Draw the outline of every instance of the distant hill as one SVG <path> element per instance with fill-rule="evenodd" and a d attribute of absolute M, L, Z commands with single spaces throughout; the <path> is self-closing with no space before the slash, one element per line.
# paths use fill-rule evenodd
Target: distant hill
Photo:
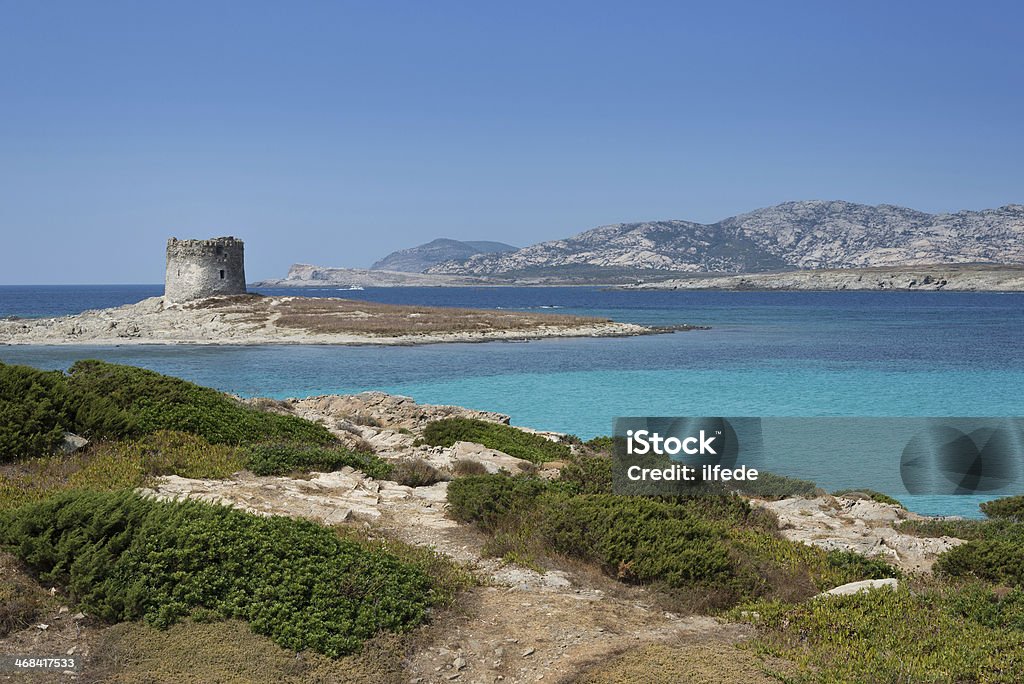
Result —
<path fill-rule="evenodd" d="M 616 224 L 595 228 L 568 238 L 540 243 L 518 250 L 451 258 L 426 268 L 427 273 L 485 277 L 514 278 L 559 275 L 581 280 L 588 277 L 608 279 L 625 274 L 661 274 L 687 272 L 738 273 L 782 270 L 980 263 L 1024 264 L 1024 205 L 1008 205 L 1001 208 L 943 214 L 931 214 L 892 205 L 871 206 L 839 201 L 800 201 L 780 204 L 707 224 L 678 220 Z"/>
<path fill-rule="evenodd" d="M 483 241 L 463 241 L 441 238 L 422 245 L 393 252 L 371 266 L 371 270 L 381 270 L 416 273 L 423 273 L 429 268 L 443 262 L 454 261 L 463 261 L 475 255 L 513 252 L 519 248 L 501 242 Z"/>

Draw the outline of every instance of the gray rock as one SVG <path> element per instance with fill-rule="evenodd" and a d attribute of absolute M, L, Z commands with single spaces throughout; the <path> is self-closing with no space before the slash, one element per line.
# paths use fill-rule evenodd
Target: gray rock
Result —
<path fill-rule="evenodd" d="M 815 598 L 819 598 L 829 596 L 843 596 L 885 588 L 896 590 L 900 584 L 896 578 L 887 578 L 885 579 L 875 579 L 859 581 L 846 584 L 839 586 L 817 595 Z"/>
<path fill-rule="evenodd" d="M 70 454 L 78 451 L 84 448 L 89 444 L 89 440 L 73 433 L 68 432 L 64 434 L 63 441 L 60 447 L 61 452 L 65 454 Z"/>

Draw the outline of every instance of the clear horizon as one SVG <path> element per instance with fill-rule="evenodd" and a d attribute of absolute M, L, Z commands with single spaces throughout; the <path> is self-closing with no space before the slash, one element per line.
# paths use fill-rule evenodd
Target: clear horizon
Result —
<path fill-rule="evenodd" d="M 234 235 L 245 240 L 249 281 L 280 277 L 295 262 L 362 268 L 391 252 L 440 238 L 500 241 L 522 246 L 612 223 L 672 219 L 709 222 L 789 200 L 833 199 L 946 213 L 1024 203 L 1024 88 L 1024 51 L 1017 35 L 1024 8 L 1006 1 L 971 7 L 952 2 L 862 3 L 847 5 L 734 2 L 684 6 L 674 3 L 518 3 L 514 5 L 313 2 L 291 7 L 269 2 L 79 3 L 8 2 L 0 32 L 2 107 L 0 111 L 0 218 L 5 240 L 0 256 L 0 284 L 160 283 L 166 238 Z"/>

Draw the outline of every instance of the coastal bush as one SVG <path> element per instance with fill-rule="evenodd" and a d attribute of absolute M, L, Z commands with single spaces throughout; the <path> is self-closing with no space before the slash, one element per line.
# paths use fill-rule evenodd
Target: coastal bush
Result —
<path fill-rule="evenodd" d="M 293 416 L 262 411 L 245 405 L 218 391 L 144 369 L 95 361 L 78 361 L 66 375 L 58 371 L 42 371 L 28 367 L 0 364 L 0 462 L 51 454 L 60 446 L 65 432 L 71 432 L 97 439 L 128 439 L 164 430 L 193 433 L 212 444 L 241 445 L 270 440 L 286 440 L 298 443 L 325 445 L 335 440 L 324 426 Z"/>
<path fill-rule="evenodd" d="M 24 366 L 0 364 L 0 464 L 20 458 L 52 452 L 58 448 L 71 424 L 65 407 L 67 400 L 67 390 L 64 376 L 58 371 L 43 371 Z"/>
<path fill-rule="evenodd" d="M 1012 519 L 1018 522 L 1024 522 L 1024 496 L 1012 496 L 1001 498 L 986 502 L 980 504 L 980 508 L 984 514 L 990 518 Z"/>
<path fill-rule="evenodd" d="M 593 451 L 601 453 L 611 454 L 614 449 L 614 437 L 610 436 L 597 436 L 583 443 L 583 446 Z"/>
<path fill-rule="evenodd" d="M 1013 523 L 1009 521 L 1001 520 L 985 520 L 950 518 L 941 519 L 931 518 L 916 520 L 908 520 L 897 523 L 896 528 L 900 533 L 921 537 L 939 537 L 948 536 L 966 540 L 979 539 L 998 535 Z"/>
<path fill-rule="evenodd" d="M 422 439 L 424 443 L 435 446 L 451 447 L 457 440 L 477 443 L 513 456 L 539 464 L 550 461 L 563 460 L 571 453 L 569 446 L 510 426 L 476 419 L 458 418 L 446 418 L 428 423 L 424 430 Z"/>
<path fill-rule="evenodd" d="M 967 542 L 949 549 L 938 556 L 934 570 L 941 575 L 954 578 L 971 577 L 994 583 L 1024 587 L 1024 524 L 1013 517 L 996 517 L 989 520 L 942 519 L 938 520 L 912 520 L 901 523 L 897 528 L 902 533 L 925 537 L 949 536 L 965 540 Z"/>
<path fill-rule="evenodd" d="M 976 583 L 963 585 L 931 585 L 911 591 L 904 587 L 810 601 L 798 605 L 762 602 L 737 608 L 732 617 L 753 622 L 759 627 L 752 648 L 763 654 L 797 662 L 799 673 L 789 673 L 783 680 L 796 683 L 845 684 L 849 682 L 945 682 L 1016 683 L 1024 680 L 1024 591 L 998 592 Z"/>
<path fill-rule="evenodd" d="M 125 492 L 110 493 L 71 491 L 3 513 L 0 540 L 44 580 L 63 586 L 82 610 L 110 623 L 140 619 L 163 628 L 198 610 L 221 617 L 247 620 L 253 630 L 292 650 L 310 649 L 333 657 L 352 652 L 365 640 L 385 631 L 402 632 L 424 621 L 429 607 L 439 600 L 427 573 L 380 550 L 371 550 L 310 521 L 285 517 L 258 517 L 225 507 L 190 501 L 162 502 Z"/>
<path fill-rule="evenodd" d="M 515 477 L 500 475 L 483 475 L 458 478 L 449 483 L 447 492 L 448 508 L 449 514 L 456 520 L 474 523 L 483 530 L 493 532 L 499 524 L 516 515 L 520 511 L 533 505 L 537 497 L 549 489 L 550 484 L 537 478 L 521 476 Z"/>
<path fill-rule="evenodd" d="M 284 440 L 313 444 L 328 444 L 335 440 L 324 426 L 297 417 L 261 411 L 245 405 L 216 390 L 144 369 L 92 360 L 76 362 L 70 369 L 67 382 L 69 392 L 68 409 L 74 416 L 76 431 L 86 435 L 114 438 L 131 437 L 163 430 L 173 430 L 200 435 L 212 444 L 248 444 L 269 440 Z"/>
<path fill-rule="evenodd" d="M 737 481 L 729 484 L 739 493 L 749 496 L 764 499 L 778 499 L 792 497 L 814 498 L 819 492 L 815 482 L 761 471 L 756 480 Z"/>
<path fill-rule="evenodd" d="M 548 547 L 557 552 L 597 563 L 608 573 L 621 579 L 643 583 L 660 582 L 671 588 L 681 588 L 699 584 L 721 587 L 731 581 L 729 553 L 715 525 L 691 514 L 681 507 L 640 497 L 620 497 L 604 494 L 567 496 L 563 495 L 546 495 L 539 503 L 536 530 Z"/>
<path fill-rule="evenodd" d="M 597 565 L 608 574 L 624 581 L 652 585 L 688 606 L 714 610 L 754 597 L 768 596 L 799 600 L 831 586 L 862 579 L 898 576 L 898 572 L 883 562 L 847 553 L 825 551 L 781 538 L 775 517 L 734 494 L 699 497 L 646 497 L 580 492 L 580 485 L 573 480 L 552 482 L 531 477 L 490 475 L 455 479 L 448 488 L 449 513 L 456 519 L 473 523 L 492 536 L 486 551 L 522 563 L 537 564 L 541 557 L 569 556 Z"/>
<path fill-rule="evenodd" d="M 903 504 L 898 500 L 886 494 L 871 489 L 863 488 L 858 489 L 841 489 L 833 492 L 833 496 L 837 497 L 845 495 L 858 493 L 866 496 L 871 500 L 879 503 L 897 506 L 904 509 Z"/>
<path fill-rule="evenodd" d="M 339 445 L 321 446 L 288 442 L 258 443 L 245 449 L 247 456 L 246 465 L 255 475 L 283 475 L 291 473 L 316 471 L 321 472 L 331 472 L 347 466 L 354 468 L 373 478 L 382 479 L 389 477 L 392 470 L 392 466 L 372 453 L 353 451 Z"/>
<path fill-rule="evenodd" d="M 1024 524 L 1014 523 L 1009 525 L 985 528 L 984 536 L 970 540 L 965 543 L 952 548 L 939 555 L 935 567 L 938 572 L 953 577 L 973 576 L 987 581 L 1017 586 L 1024 586 Z"/>
<path fill-rule="evenodd" d="M 405 458 L 394 464 L 390 478 L 396 482 L 405 486 L 416 487 L 429 486 L 451 478 L 422 458 Z"/>
<path fill-rule="evenodd" d="M 584 451 L 570 456 L 566 465 L 562 467 L 559 476 L 560 480 L 570 486 L 575 493 L 586 494 L 612 493 L 612 459 L 608 454 Z"/>

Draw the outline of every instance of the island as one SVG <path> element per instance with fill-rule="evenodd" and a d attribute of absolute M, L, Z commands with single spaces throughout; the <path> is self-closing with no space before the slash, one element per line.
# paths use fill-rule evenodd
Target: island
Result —
<path fill-rule="evenodd" d="M 556 337 L 598 337 L 642 335 L 660 332 L 652 328 L 600 318 L 558 314 L 382 304 L 345 299 L 246 294 L 217 296 L 181 303 L 169 303 L 159 296 L 116 308 L 87 311 L 76 315 L 52 318 L 0 320 L 0 344 L 88 344 L 92 345 L 167 344 L 253 345 L 258 344 L 398 345 L 437 343 L 528 340 Z"/>

